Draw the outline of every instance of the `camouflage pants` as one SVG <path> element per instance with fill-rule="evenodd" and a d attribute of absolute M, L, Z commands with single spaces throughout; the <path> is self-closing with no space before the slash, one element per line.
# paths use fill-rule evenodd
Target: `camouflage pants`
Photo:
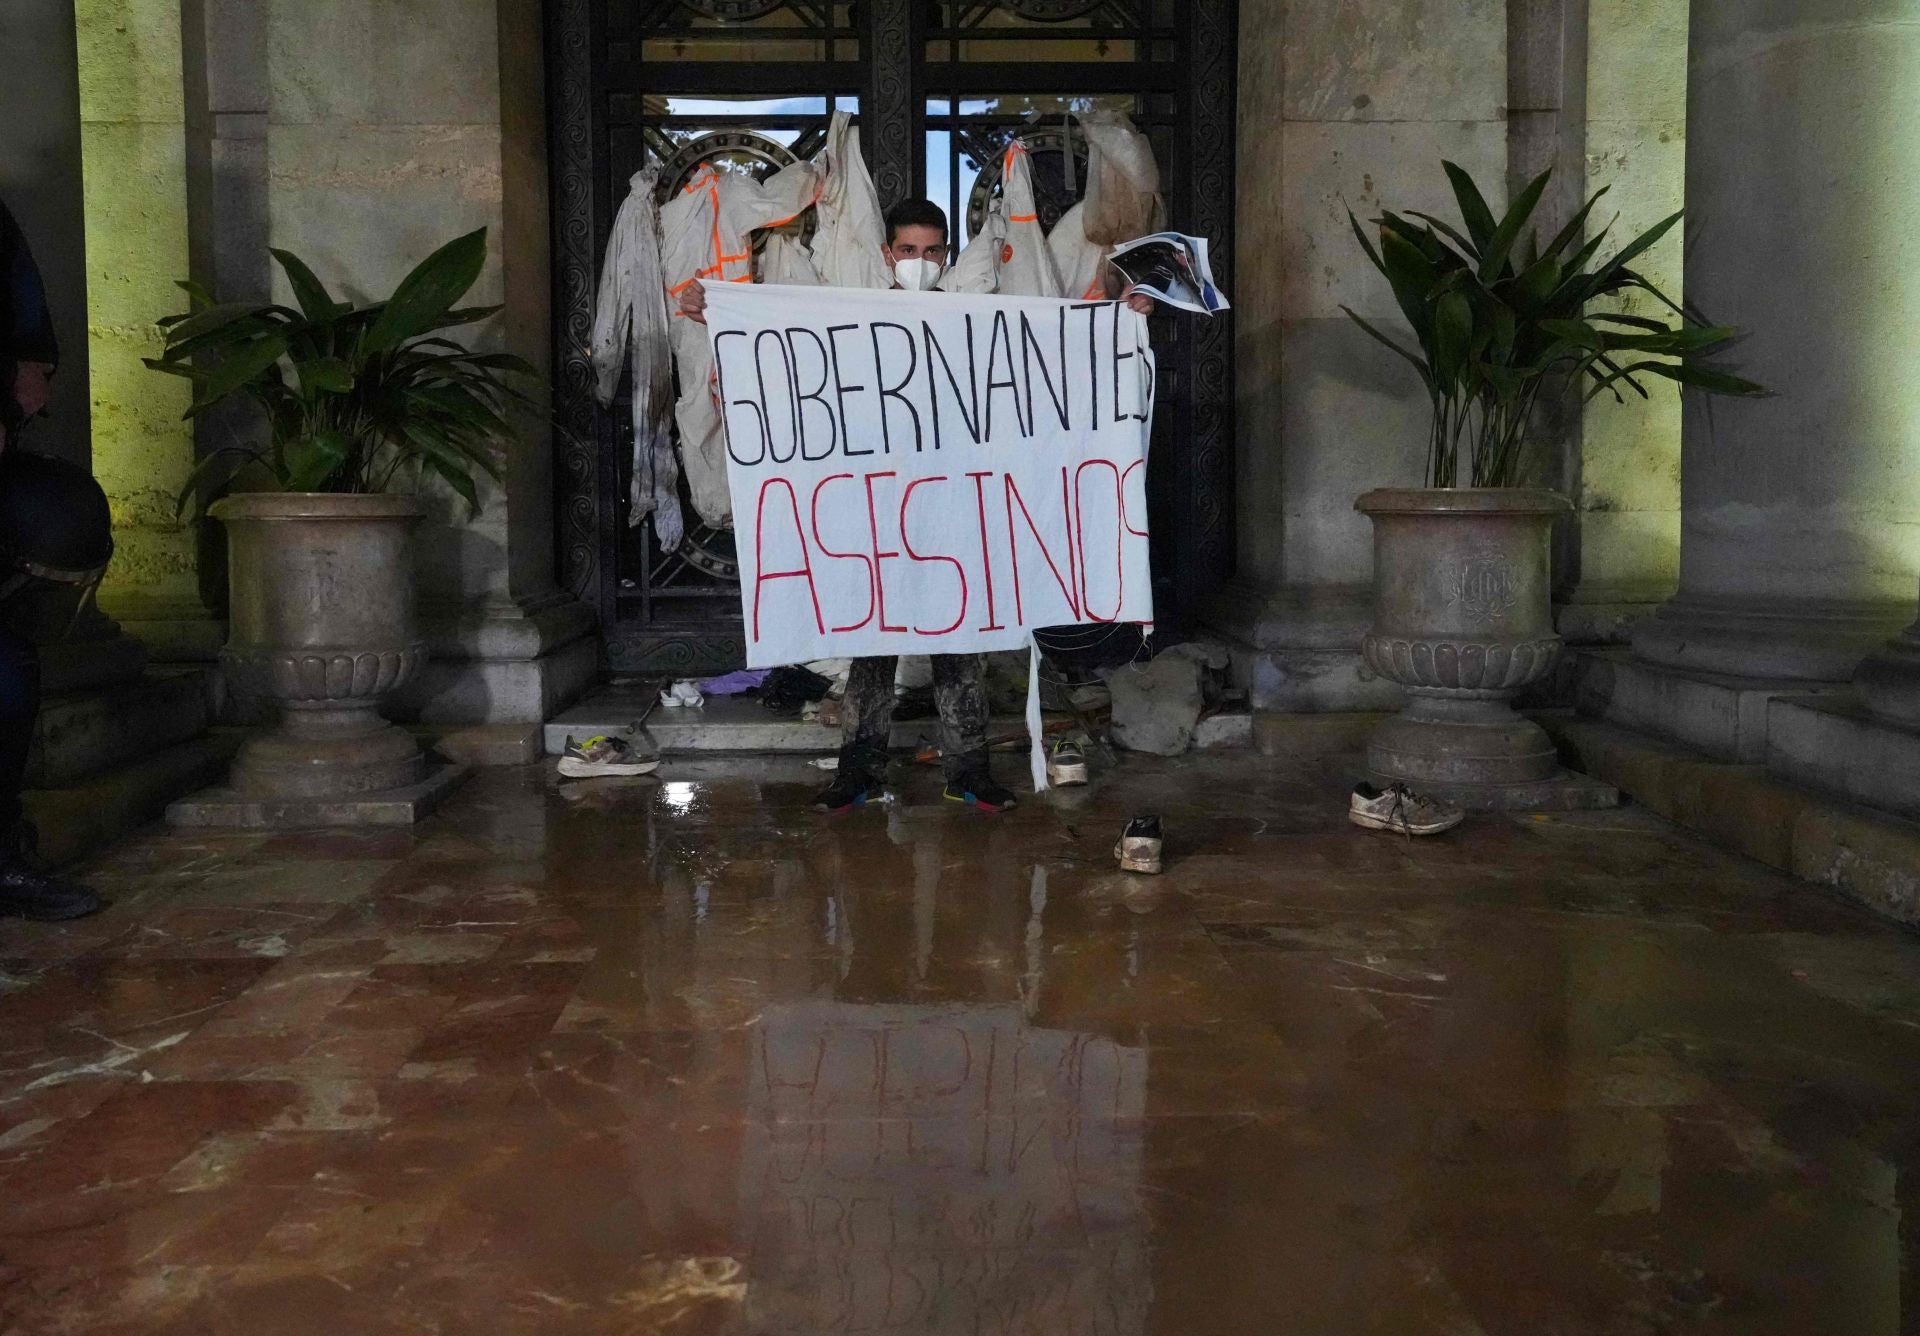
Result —
<path fill-rule="evenodd" d="M 949 779 L 986 764 L 988 714 L 980 655 L 935 655 L 931 657 L 935 700 L 941 724 L 943 767 Z M 842 767 L 861 767 L 876 777 L 884 770 L 895 703 L 896 656 L 877 656 L 853 660 L 843 706 Z"/>

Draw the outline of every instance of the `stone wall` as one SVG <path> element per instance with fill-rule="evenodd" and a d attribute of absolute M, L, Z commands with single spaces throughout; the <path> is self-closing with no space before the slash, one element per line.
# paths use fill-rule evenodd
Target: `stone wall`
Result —
<path fill-rule="evenodd" d="M 1506 196 L 1506 20 L 1503 6 L 1479 0 L 1363 0 L 1334 6 L 1315 0 L 1249 0 L 1241 6 L 1237 245 L 1239 578 L 1211 617 L 1255 655 L 1242 669 L 1253 677 L 1257 704 L 1276 709 L 1348 709 L 1392 703 L 1392 688 L 1367 676 L 1357 657 L 1372 571 L 1371 530 L 1352 502 L 1372 486 L 1421 486 L 1428 433 L 1428 402 L 1412 371 L 1348 320 L 1342 304 L 1391 327 L 1400 320 L 1387 283 L 1371 268 L 1350 229 L 1348 209 L 1364 220 L 1385 207 L 1455 213 L 1441 160 L 1462 164 L 1496 204 Z"/>
<path fill-rule="evenodd" d="M 1286 583 L 1359 584 L 1371 579 L 1371 530 L 1350 503 L 1370 487 L 1422 484 L 1428 402 L 1410 369 L 1353 325 L 1340 306 L 1392 326 L 1400 320 L 1391 293 L 1352 237 L 1347 211 L 1366 219 L 1383 207 L 1454 214 L 1441 160 L 1453 160 L 1472 173 L 1495 204 L 1505 195 L 1505 13 L 1481 0 L 1373 0 L 1339 5 L 1287 0 L 1282 21 L 1282 118 L 1279 137 L 1279 244 L 1252 258 L 1256 264 L 1279 265 L 1280 378 L 1277 404 L 1243 400 L 1257 415 L 1242 425 L 1278 421 L 1279 441 L 1260 447 L 1240 500 L 1243 528 L 1252 533 L 1246 564 Z"/>
<path fill-rule="evenodd" d="M 544 84 L 540 0 L 273 0 L 263 8 L 267 101 L 266 200 L 269 235 L 357 301 L 381 298 L 421 259 L 462 232 L 486 226 L 490 259 L 468 302 L 504 305 L 502 315 L 467 336 L 483 347 L 505 347 L 545 367 L 550 337 Z M 525 414 L 501 486 L 485 486 L 478 518 L 441 487 L 426 490 L 433 513 L 419 535 L 419 579 L 435 664 L 402 705 L 407 711 L 438 720 L 541 718 L 590 679 L 597 662 L 587 609 L 554 589 L 550 429 L 544 409 Z"/>

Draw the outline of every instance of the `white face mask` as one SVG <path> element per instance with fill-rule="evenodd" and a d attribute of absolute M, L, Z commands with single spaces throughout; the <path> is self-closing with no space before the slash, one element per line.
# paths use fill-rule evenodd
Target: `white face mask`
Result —
<path fill-rule="evenodd" d="M 923 258 L 909 258 L 896 261 L 892 267 L 896 281 L 902 289 L 913 291 L 928 291 L 933 290 L 944 272 L 944 267 L 939 261 Z"/>

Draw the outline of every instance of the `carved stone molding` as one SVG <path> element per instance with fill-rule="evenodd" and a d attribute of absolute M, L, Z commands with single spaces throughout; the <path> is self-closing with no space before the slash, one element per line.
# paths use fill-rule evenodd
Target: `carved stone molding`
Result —
<path fill-rule="evenodd" d="M 405 646 L 377 649 L 314 649 L 292 652 L 279 650 L 230 648 L 222 651 L 222 665 L 238 689 L 270 696 L 282 702 L 364 700 L 370 704 L 413 679 L 427 659 L 427 646 L 424 641 Z"/>
<path fill-rule="evenodd" d="M 1545 678 L 1561 655 L 1563 642 L 1557 637 L 1514 642 L 1465 642 L 1397 638 L 1368 633 L 1361 645 L 1366 664 L 1383 676 L 1410 689 L 1431 691 L 1510 692 Z"/>

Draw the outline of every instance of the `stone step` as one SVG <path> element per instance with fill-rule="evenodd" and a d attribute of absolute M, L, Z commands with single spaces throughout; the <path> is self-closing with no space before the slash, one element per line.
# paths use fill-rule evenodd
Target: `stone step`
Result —
<path fill-rule="evenodd" d="M 118 769 L 145 756 L 204 734 L 211 721 L 208 668 L 150 672 L 133 681 L 111 687 L 47 697 L 43 702 L 29 765 L 28 784 L 31 788 L 63 788 L 97 772 Z"/>
<path fill-rule="evenodd" d="M 1837 890 L 1883 916 L 1920 928 L 1920 824 L 1778 778 L 1760 766 L 1723 761 L 1618 724 L 1582 718 L 1536 715 L 1571 763 L 1619 788 L 1644 807 L 1731 850 L 1802 879 Z"/>
<path fill-rule="evenodd" d="M 1768 755 L 1768 724 L 1773 702 L 1785 696 L 1804 701 L 1845 692 L 1839 685 L 1823 690 L 1805 681 L 1763 681 L 1653 665 L 1637 660 L 1630 650 L 1583 651 L 1570 656 L 1565 676 L 1579 714 L 1634 731 L 1671 738 L 1713 759 L 1738 764 L 1764 764 Z"/>
<path fill-rule="evenodd" d="M 646 730 L 662 754 L 743 753 L 826 755 L 839 748 L 839 730 L 799 719 L 773 716 L 753 697 L 715 698 L 696 708 L 656 708 L 646 713 L 653 693 L 629 687 L 605 687 L 546 723 L 544 730 L 545 752 L 550 756 L 562 754 L 568 738 L 621 733 L 644 716 Z M 1243 710 L 1224 712 L 1202 720 L 1195 734 L 1196 749 L 1252 746 L 1253 716 Z M 938 719 L 929 717 L 895 723 L 891 743 L 896 748 L 913 747 L 924 737 L 938 737 Z M 991 722 L 988 736 L 996 738 L 1025 733 L 1025 720 L 1018 717 L 998 717 Z"/>
<path fill-rule="evenodd" d="M 103 769 L 68 786 L 30 789 L 24 795 L 28 813 L 39 829 L 41 858 L 55 867 L 100 851 L 125 834 L 161 816 L 172 801 L 223 779 L 244 735 L 236 731 L 220 731 L 153 751 L 132 761 Z"/>

